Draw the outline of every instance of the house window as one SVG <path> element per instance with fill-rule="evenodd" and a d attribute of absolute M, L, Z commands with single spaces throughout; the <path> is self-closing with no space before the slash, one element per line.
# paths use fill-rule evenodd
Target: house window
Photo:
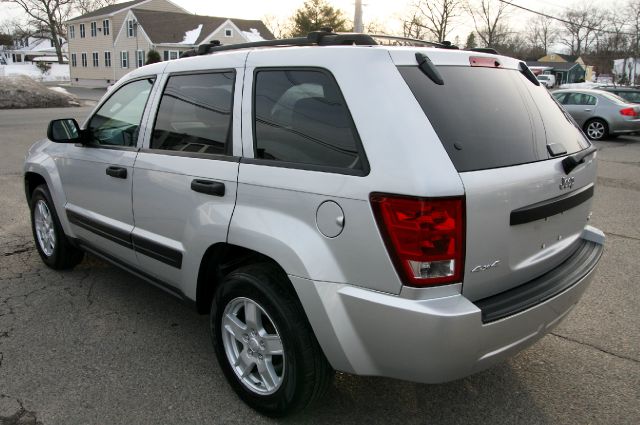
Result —
<path fill-rule="evenodd" d="M 82 53 L 81 56 L 82 67 L 87 67 L 87 53 Z"/>
<path fill-rule="evenodd" d="M 94 67 L 98 67 L 99 65 L 99 53 L 97 52 L 93 52 L 92 55 L 93 65 Z"/>
<path fill-rule="evenodd" d="M 232 29 L 225 29 L 225 37 L 232 37 Z"/>
<path fill-rule="evenodd" d="M 122 51 L 121 54 L 121 68 L 128 68 L 128 60 L 129 58 L 128 51 Z"/>
<path fill-rule="evenodd" d="M 108 19 L 104 19 L 106 20 L 103 20 L 103 33 L 105 36 L 110 35 L 110 22 Z"/>
<path fill-rule="evenodd" d="M 164 61 L 177 59 L 179 58 L 179 51 L 173 50 L 165 50 L 164 53 Z"/>
<path fill-rule="evenodd" d="M 79 26 L 80 32 L 80 38 L 85 38 L 85 26 L 84 24 L 80 24 Z"/>
<path fill-rule="evenodd" d="M 111 67 L 111 52 L 109 51 L 105 51 L 104 54 L 104 66 L 107 67 Z"/>
<path fill-rule="evenodd" d="M 96 37 L 97 35 L 97 22 L 94 21 L 90 23 L 90 31 L 91 37 Z"/>
<path fill-rule="evenodd" d="M 71 56 L 71 65 L 72 67 L 76 67 L 77 65 L 77 55 L 74 53 L 72 53 Z"/>
<path fill-rule="evenodd" d="M 137 56 L 137 67 L 141 67 L 145 65 L 145 51 L 141 50 L 139 50 L 136 52 Z"/>
<path fill-rule="evenodd" d="M 75 38 L 75 27 L 74 25 L 70 25 L 69 28 L 69 36 L 71 39 Z"/>
<path fill-rule="evenodd" d="M 127 23 L 127 36 L 130 37 L 134 37 L 135 35 L 134 24 L 134 20 L 128 20 Z"/>

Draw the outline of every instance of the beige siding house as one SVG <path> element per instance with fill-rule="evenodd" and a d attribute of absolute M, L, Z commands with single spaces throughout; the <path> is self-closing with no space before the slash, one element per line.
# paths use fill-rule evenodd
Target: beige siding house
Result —
<path fill-rule="evenodd" d="M 177 59 L 182 52 L 213 40 L 219 40 L 223 44 L 232 44 L 274 38 L 262 21 L 225 18 L 189 14 L 186 10 L 167 0 L 138 0 L 108 6 L 68 21 L 68 49 L 71 83 L 77 85 L 99 87 L 111 84 L 133 69 L 145 65 L 147 53 L 152 49 L 158 51 L 163 60 Z"/>

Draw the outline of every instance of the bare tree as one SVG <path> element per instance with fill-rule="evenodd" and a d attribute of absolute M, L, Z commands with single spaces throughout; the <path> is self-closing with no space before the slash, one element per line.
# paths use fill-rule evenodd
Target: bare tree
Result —
<path fill-rule="evenodd" d="M 412 6 L 409 16 L 403 20 L 403 27 L 410 28 L 415 32 L 417 28 L 421 28 L 421 35 L 427 34 L 431 36 L 433 41 L 442 42 L 444 41 L 453 28 L 455 19 L 461 13 L 462 0 L 416 0 Z"/>
<path fill-rule="evenodd" d="M 597 29 L 601 26 L 602 14 L 600 10 L 583 4 L 566 10 L 563 14 L 563 18 L 566 22 L 562 23 L 564 29 L 558 41 L 569 48 L 571 55 L 579 56 L 588 50 L 596 39 Z"/>
<path fill-rule="evenodd" d="M 419 39 L 423 39 L 426 35 L 426 31 L 423 23 L 417 11 L 413 9 L 411 16 L 402 20 L 403 32 L 403 36 L 409 38 Z"/>
<path fill-rule="evenodd" d="M 475 31 L 485 47 L 495 47 L 505 43 L 511 32 L 510 28 L 506 22 L 509 14 L 509 2 L 504 2 L 496 0 L 481 0 L 477 1 L 469 0 L 465 5 L 466 10 L 473 20 Z"/>
<path fill-rule="evenodd" d="M 34 26 L 48 30 L 55 48 L 59 63 L 63 63 L 63 59 L 60 38 L 65 35 L 65 30 L 64 23 L 68 18 L 71 12 L 73 0 L 0 0 L 3 3 L 11 3 L 19 5 L 27 15 Z"/>
<path fill-rule="evenodd" d="M 542 15 L 537 15 L 531 22 L 531 24 L 526 34 L 527 41 L 533 49 L 539 49 L 547 53 L 551 44 L 555 42 L 558 36 L 558 29 L 554 20 Z"/>
<path fill-rule="evenodd" d="M 262 19 L 266 26 L 277 39 L 288 38 L 291 34 L 293 25 L 290 18 L 285 19 L 277 17 L 274 15 L 265 15 Z"/>
<path fill-rule="evenodd" d="M 78 13 L 82 15 L 88 13 L 92 12 L 103 7 L 115 4 L 118 0 L 73 0 L 74 7 Z"/>

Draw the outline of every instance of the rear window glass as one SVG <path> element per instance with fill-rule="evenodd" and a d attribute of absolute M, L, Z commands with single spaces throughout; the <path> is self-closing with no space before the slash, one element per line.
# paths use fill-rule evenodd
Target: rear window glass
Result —
<path fill-rule="evenodd" d="M 568 153 L 574 153 L 588 146 L 581 134 L 544 87 L 534 85 L 516 70 L 499 69 L 479 67 L 439 66 L 438 70 L 444 81 L 444 85 L 436 85 L 416 66 L 398 68 L 438 135 L 458 172 L 504 167 L 548 159 L 547 144 L 558 143 L 564 146 Z"/>

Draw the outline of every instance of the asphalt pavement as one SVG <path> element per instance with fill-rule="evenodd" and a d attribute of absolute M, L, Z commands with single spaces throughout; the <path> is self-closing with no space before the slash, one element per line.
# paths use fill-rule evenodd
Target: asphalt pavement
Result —
<path fill-rule="evenodd" d="M 207 319 L 156 288 L 90 255 L 73 271 L 59 272 L 44 267 L 33 245 L 21 176 L 22 160 L 32 142 L 44 136 L 49 119 L 86 116 L 90 108 L 0 111 L 0 424 L 158 424 L 279 423 L 256 414 L 234 395 L 216 362 L 208 334 Z M 578 306 L 553 333 L 501 365 L 468 378 L 441 385 L 423 385 L 388 379 L 338 374 L 326 398 L 308 410 L 280 422 L 312 424 L 390 424 L 640 424 L 640 232 L 640 137 L 624 137 L 598 143 L 599 172 L 592 223 L 607 233 L 605 253 L 591 286 Z M 397 352 L 398 362 L 402 362 L 403 352 Z"/>

